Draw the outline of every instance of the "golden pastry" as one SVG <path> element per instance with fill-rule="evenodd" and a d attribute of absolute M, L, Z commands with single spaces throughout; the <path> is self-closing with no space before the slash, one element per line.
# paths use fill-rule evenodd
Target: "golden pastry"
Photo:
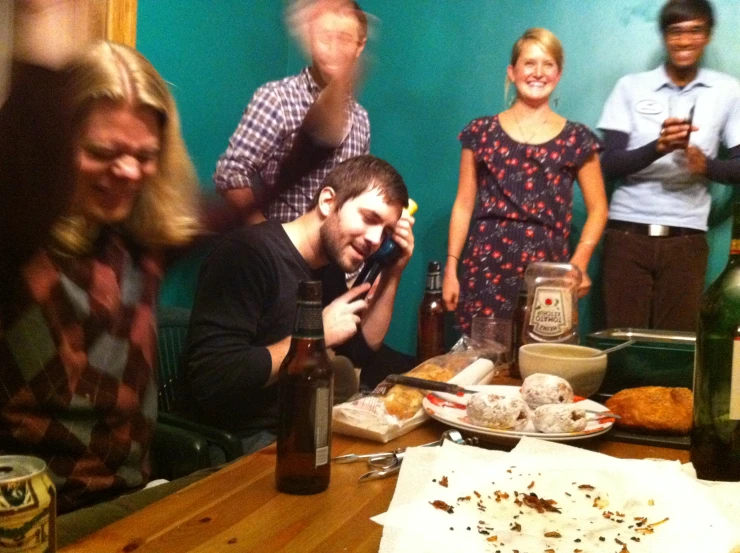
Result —
<path fill-rule="evenodd" d="M 447 382 L 460 371 L 475 361 L 475 357 L 463 354 L 450 354 L 430 359 L 405 374 L 414 377 L 442 382 Z M 411 418 L 421 407 L 426 391 L 398 384 L 392 387 L 383 399 L 387 412 L 401 420 Z"/>
<path fill-rule="evenodd" d="M 672 388 L 653 386 L 649 386 L 622 390 L 606 401 L 606 407 L 622 418 L 616 420 L 616 426 L 633 430 L 641 430 L 683 435 L 689 434 L 692 426 L 693 406 L 693 396 L 691 390 L 684 388 Z"/>

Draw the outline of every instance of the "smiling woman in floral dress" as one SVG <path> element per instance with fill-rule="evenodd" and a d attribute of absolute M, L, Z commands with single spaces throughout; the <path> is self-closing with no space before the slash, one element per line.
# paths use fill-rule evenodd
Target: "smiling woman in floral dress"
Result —
<path fill-rule="evenodd" d="M 460 134 L 462 149 L 458 190 L 451 217 L 443 290 L 447 310 L 457 310 L 456 321 L 463 333 L 469 333 L 472 316 L 477 313 L 498 318 L 512 318 L 526 265 L 536 261 L 569 262 L 579 267 L 585 276 L 578 294 L 585 295 L 592 285 L 585 270 L 607 222 L 607 203 L 598 155 L 601 148 L 598 138 L 584 125 L 566 120 L 549 107 L 550 98 L 561 77 L 563 65 L 563 48 L 557 37 L 547 29 L 528 29 L 514 45 L 507 73 L 507 84 L 512 83 L 516 89 L 516 99 L 511 107 L 497 115 L 478 118 L 469 123 Z M 573 182 L 578 179 L 588 214 L 580 240 L 572 256 L 569 248 Z M 458 281 L 458 261 L 462 266 Z"/>

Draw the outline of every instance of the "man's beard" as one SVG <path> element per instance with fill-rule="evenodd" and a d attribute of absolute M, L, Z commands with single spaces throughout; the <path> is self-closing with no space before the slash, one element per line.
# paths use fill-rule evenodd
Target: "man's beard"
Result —
<path fill-rule="evenodd" d="M 344 273 L 351 273 L 357 271 L 361 266 L 363 261 L 354 262 L 350 260 L 344 260 L 342 254 L 348 244 L 343 244 L 342 236 L 337 217 L 331 214 L 320 227 L 320 241 L 323 252 L 329 262 L 338 266 Z"/>

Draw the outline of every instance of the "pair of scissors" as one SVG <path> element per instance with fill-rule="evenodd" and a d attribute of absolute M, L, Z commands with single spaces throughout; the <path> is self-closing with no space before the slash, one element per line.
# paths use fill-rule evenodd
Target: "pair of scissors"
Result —
<path fill-rule="evenodd" d="M 347 454 L 332 458 L 332 460 L 339 464 L 344 464 L 364 460 L 366 460 L 369 466 L 380 466 L 385 462 L 391 462 L 390 460 L 396 455 L 403 452 L 406 448 L 398 448 L 390 452 L 386 452 L 367 454 Z"/>
<path fill-rule="evenodd" d="M 402 462 L 404 457 L 404 450 L 385 456 L 371 458 L 367 460 L 367 464 L 372 470 L 362 475 L 358 479 L 359 483 L 388 477 L 396 474 L 400 471 Z"/>
<path fill-rule="evenodd" d="M 365 460 L 371 471 L 362 475 L 358 481 L 361 482 L 388 477 L 399 472 L 405 449 L 406 448 L 397 448 L 391 452 L 357 455 L 359 454 L 348 454 L 333 458 L 332 460 L 338 463 L 342 464 Z"/>
<path fill-rule="evenodd" d="M 367 455 L 367 463 L 373 470 L 360 476 L 358 480 L 359 483 L 388 477 L 396 474 L 400 471 L 406 448 L 398 448 L 392 452 L 385 454 Z M 447 440 L 459 443 L 465 443 L 465 441 L 457 430 L 450 429 L 442 433 L 440 439 L 420 446 L 421 447 L 430 447 L 442 445 Z"/>

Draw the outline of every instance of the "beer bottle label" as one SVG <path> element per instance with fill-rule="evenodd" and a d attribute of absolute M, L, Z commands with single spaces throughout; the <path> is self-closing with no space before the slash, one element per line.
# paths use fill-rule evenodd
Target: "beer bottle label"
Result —
<path fill-rule="evenodd" d="M 730 420 L 740 420 L 740 336 L 736 336 L 733 342 L 733 352 L 731 369 L 730 402 L 729 416 Z"/>
<path fill-rule="evenodd" d="M 440 272 L 430 272 L 427 277 L 425 292 L 435 292 L 440 291 L 442 287 L 441 276 Z"/>
<path fill-rule="evenodd" d="M 540 286 L 535 290 L 530 321 L 533 333 L 547 337 L 556 337 L 564 334 L 572 327 L 572 303 L 571 292 L 567 288 Z"/>
<path fill-rule="evenodd" d="M 324 339 L 323 328 L 323 318 L 321 304 L 316 302 L 298 300 L 297 305 L 297 309 L 296 318 L 293 335 L 294 338 L 315 339 Z"/>
<path fill-rule="evenodd" d="M 330 422 L 329 417 L 331 412 L 330 397 L 330 388 L 321 387 L 316 389 L 315 404 L 315 419 L 314 423 L 315 441 L 315 467 L 326 465 L 329 461 L 330 455 L 329 437 L 330 427 Z"/>

